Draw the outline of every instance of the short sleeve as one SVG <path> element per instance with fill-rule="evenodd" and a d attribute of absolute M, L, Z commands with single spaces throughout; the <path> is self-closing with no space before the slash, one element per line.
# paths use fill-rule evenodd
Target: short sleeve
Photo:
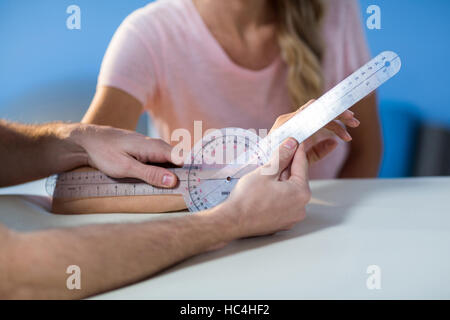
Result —
<path fill-rule="evenodd" d="M 325 54 L 323 62 L 323 68 L 325 83 L 325 90 L 329 90 L 363 65 L 370 59 L 370 55 L 361 18 L 360 8 L 357 0 L 329 0 L 325 2 L 326 4 L 326 14 L 323 29 L 323 33 L 325 48 Z"/>
<path fill-rule="evenodd" d="M 361 14 L 359 5 L 356 0 L 349 1 L 346 1 L 347 5 L 346 20 L 345 18 L 346 24 L 344 34 L 344 46 L 345 72 L 346 76 L 349 75 L 355 71 L 370 60 L 370 54 L 364 31 L 364 27 L 361 20 Z"/>
<path fill-rule="evenodd" d="M 145 33 L 137 26 L 131 22 L 133 16 L 129 16 L 121 25 L 114 35 L 104 56 L 98 80 L 97 86 L 108 86 L 120 89 L 128 93 L 134 97 L 145 106 L 157 88 L 157 81 L 158 76 L 153 57 L 154 55 L 151 51 L 150 39 L 146 39 L 148 34 L 147 29 Z"/>

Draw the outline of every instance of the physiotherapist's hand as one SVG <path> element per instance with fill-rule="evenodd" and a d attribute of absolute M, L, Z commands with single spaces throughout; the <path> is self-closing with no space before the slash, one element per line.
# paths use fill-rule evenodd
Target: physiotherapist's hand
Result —
<path fill-rule="evenodd" d="M 306 153 L 310 164 L 323 158 L 331 152 L 337 146 L 337 142 L 332 136 L 336 136 L 344 141 L 348 142 L 353 139 L 344 126 L 355 128 L 359 126 L 360 122 L 354 117 L 354 113 L 350 110 L 346 110 L 334 120 L 329 123 L 310 137 L 304 141 Z M 291 118 L 299 113 L 313 103 L 316 100 L 311 100 L 297 110 L 297 111 L 279 116 L 271 129 L 271 131 L 275 130 Z"/>
<path fill-rule="evenodd" d="M 308 178 L 308 161 L 303 146 L 298 144 L 295 139 L 289 137 L 279 148 L 279 157 L 274 156 L 266 166 L 278 167 L 278 171 L 271 175 L 265 175 L 263 166 L 240 179 L 227 201 L 220 205 L 224 209 L 211 213 L 221 216 L 222 221 L 227 221 L 234 238 L 264 235 L 283 230 L 289 229 L 305 218 L 305 206 L 309 202 L 311 195 Z M 275 161 L 279 161 L 278 166 Z"/>
<path fill-rule="evenodd" d="M 84 124 L 76 125 L 69 138 L 71 139 L 86 151 L 88 158 L 88 165 L 97 169 L 114 178 L 122 178 L 127 177 L 140 179 L 154 186 L 171 188 L 175 186 L 177 182 L 177 177 L 167 169 L 161 167 L 145 164 L 149 162 L 154 163 L 161 163 L 170 162 L 180 166 L 182 164 L 172 161 L 171 154 L 172 147 L 162 140 L 150 138 L 135 132 L 110 127 Z"/>

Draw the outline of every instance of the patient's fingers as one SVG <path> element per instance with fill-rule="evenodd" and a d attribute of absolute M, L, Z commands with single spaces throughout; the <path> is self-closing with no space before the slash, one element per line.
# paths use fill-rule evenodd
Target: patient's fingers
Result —
<path fill-rule="evenodd" d="M 349 134 L 345 128 L 336 121 L 332 121 L 325 126 L 328 130 L 330 130 L 335 133 L 338 137 L 347 142 L 351 141 L 352 139 L 351 135 Z"/>
<path fill-rule="evenodd" d="M 306 155 L 309 163 L 310 164 L 314 163 L 323 158 L 335 149 L 337 145 L 337 141 L 333 139 L 326 139 L 316 144 L 308 150 Z"/>
<path fill-rule="evenodd" d="M 269 134 L 274 130 L 281 126 L 282 125 L 294 116 L 300 112 L 314 102 L 316 100 L 310 100 L 309 102 L 304 105 L 294 112 L 289 113 L 280 115 L 276 120 L 269 133 Z"/>
<path fill-rule="evenodd" d="M 342 121 L 345 125 L 353 128 L 357 127 L 360 125 L 360 121 L 357 119 L 355 117 L 353 112 L 349 110 L 347 110 L 337 117 L 337 121 L 338 120 Z"/>
<path fill-rule="evenodd" d="M 315 99 L 312 99 L 310 100 L 305 104 L 298 109 L 295 113 L 298 113 L 303 110 L 316 101 Z"/>
<path fill-rule="evenodd" d="M 347 126 L 354 128 L 359 126 L 360 125 L 360 121 L 354 116 L 354 112 L 353 112 L 349 110 L 346 110 L 335 119 L 341 121 Z M 316 101 L 314 100 L 310 100 L 309 102 L 300 108 L 293 114 L 291 115 L 294 115 L 300 112 L 306 108 L 314 102 Z"/>

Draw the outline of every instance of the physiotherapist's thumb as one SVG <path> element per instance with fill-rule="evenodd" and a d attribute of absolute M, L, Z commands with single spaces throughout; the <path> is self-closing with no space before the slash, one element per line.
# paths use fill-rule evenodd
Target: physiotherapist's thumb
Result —
<path fill-rule="evenodd" d="M 290 164 L 295 154 L 296 150 L 298 146 L 298 142 L 293 138 L 289 138 L 284 141 L 274 153 L 268 167 L 272 170 L 272 174 L 276 175 L 278 177 Z"/>

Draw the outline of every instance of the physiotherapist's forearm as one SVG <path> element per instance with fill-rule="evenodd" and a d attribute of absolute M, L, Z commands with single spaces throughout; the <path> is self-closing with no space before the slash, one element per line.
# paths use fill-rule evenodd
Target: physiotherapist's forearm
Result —
<path fill-rule="evenodd" d="M 0 248 L 3 246 L 1 259 L 5 259 L 0 266 L 0 273 L 4 276 L 0 290 L 0 298 L 53 298 L 72 299 L 85 297 L 116 288 L 141 280 L 177 262 L 225 243 L 237 237 L 228 221 L 224 219 L 229 209 L 222 206 L 209 211 L 183 217 L 137 224 L 123 224 L 79 227 L 71 229 L 53 230 L 24 234 L 11 234 L 8 241 L 3 241 Z M 77 265 L 80 269 L 81 289 L 69 290 L 66 286 L 68 275 L 66 271 L 69 265 Z M 9 264 L 7 271 L 1 269 Z"/>
<path fill-rule="evenodd" d="M 74 124 L 53 123 L 41 125 L 26 125 L 8 122 L 0 119 L 0 187 L 12 185 L 45 177 L 52 174 L 68 170 L 87 163 L 87 156 L 83 149 L 73 142 L 71 136 L 78 125 Z"/>

